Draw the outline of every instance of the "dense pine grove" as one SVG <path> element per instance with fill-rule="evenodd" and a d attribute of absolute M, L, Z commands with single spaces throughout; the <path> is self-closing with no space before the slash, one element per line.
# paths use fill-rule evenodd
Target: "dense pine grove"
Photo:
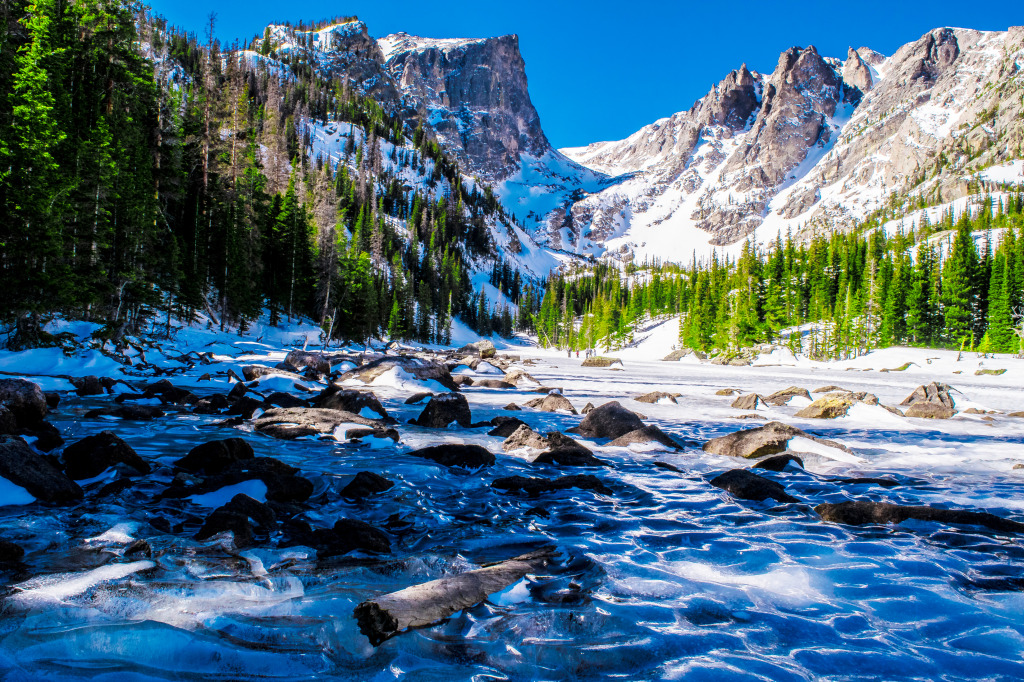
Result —
<path fill-rule="evenodd" d="M 509 222 L 489 188 L 464 183 L 458 168 L 422 128 L 414 128 L 340 80 L 323 80 L 300 58 L 291 58 L 283 75 L 261 62 L 241 59 L 212 39 L 213 19 L 205 40 L 175 30 L 126 1 L 7 0 L 1 9 L 5 30 L 0 38 L 0 194 L 3 208 L 0 220 L 0 317 L 17 327 L 13 345 L 38 342 L 40 315 L 56 312 L 110 323 L 112 330 L 140 330 L 157 318 L 190 320 L 200 311 L 222 327 L 243 328 L 269 307 L 272 322 L 304 316 L 317 320 L 333 338 L 362 339 L 385 336 L 447 342 L 455 314 L 482 331 L 512 331 L 511 311 L 497 309 L 469 283 L 471 262 L 494 258 L 487 223 Z M 314 122 L 348 129 L 343 160 L 313 158 L 310 131 Z M 515 301 L 527 287 L 517 281 Z"/>
<path fill-rule="evenodd" d="M 937 225 L 921 224 L 907 234 L 886 235 L 882 230 L 815 237 L 808 245 L 780 238 L 766 251 L 747 244 L 736 261 L 693 262 L 689 267 L 648 263 L 627 268 L 625 273 L 610 265 L 561 274 L 548 282 L 536 325 L 542 343 L 572 349 L 599 347 L 616 348 L 630 343 L 637 325 L 650 317 L 681 315 L 680 340 L 683 347 L 705 351 L 733 352 L 763 342 L 783 343 L 814 358 L 847 358 L 876 347 L 903 345 L 966 348 L 987 352 L 1024 352 L 1024 195 L 1017 194 L 1004 201 L 987 198 L 980 210 L 957 217 L 947 212 Z M 806 324 L 809 333 L 782 333 Z"/>

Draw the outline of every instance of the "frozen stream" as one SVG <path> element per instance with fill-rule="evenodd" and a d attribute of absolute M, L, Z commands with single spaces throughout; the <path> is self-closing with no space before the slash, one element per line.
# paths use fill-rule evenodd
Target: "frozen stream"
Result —
<path fill-rule="evenodd" d="M 597 679 L 1024 679 L 1024 549 L 1020 538 L 978 529 L 929 523 L 852 527 L 823 522 L 811 509 L 820 502 L 865 499 L 977 509 L 1024 521 L 1024 470 L 1024 418 L 962 414 L 949 421 L 907 419 L 861 404 L 840 420 L 795 419 L 796 405 L 758 410 L 759 414 L 841 442 L 856 451 L 851 462 L 809 453 L 805 471 L 764 472 L 801 503 L 745 502 L 707 484 L 714 475 L 751 462 L 704 454 L 699 445 L 708 439 L 765 422 L 734 419 L 733 398 L 714 395 L 722 387 L 766 394 L 793 385 L 811 390 L 831 384 L 876 394 L 883 404 L 896 405 L 917 386 L 937 379 L 957 387 L 957 409 L 1024 410 L 1019 363 L 1004 376 L 973 376 L 977 362 L 956 364 L 951 354 L 905 357 L 918 363 L 905 372 L 878 373 L 903 361 L 897 350 L 838 366 L 732 367 L 626 359 L 625 370 L 583 369 L 575 358 L 527 349 L 538 361 L 526 369 L 545 386 L 560 387 L 576 408 L 618 400 L 686 445 L 684 452 L 635 451 L 583 440 L 610 468 L 567 471 L 501 452 L 501 438 L 486 436 L 487 429 L 429 430 L 405 424 L 423 405 L 405 405 L 406 390 L 373 388 L 399 426 L 401 445 L 380 449 L 316 440 L 280 441 L 242 429 L 213 425 L 224 417 L 175 414 L 146 423 L 82 418 L 87 408 L 110 404 L 110 399 L 65 397 L 52 419 L 69 442 L 111 428 L 156 468 L 130 489 L 99 499 L 91 494 L 110 480 L 94 481 L 78 507 L 0 506 L 0 535 L 26 548 L 25 570 L 7 575 L 0 629 L 0 672 L 9 680 L 289 679 L 536 680 Z M 346 516 L 388 531 L 393 551 L 387 556 L 353 554 L 320 561 L 309 547 L 278 547 L 274 540 L 240 552 L 219 541 L 191 540 L 210 510 L 187 500 L 152 500 L 171 482 L 171 463 L 201 442 L 242 435 L 257 452 L 297 466 L 315 485 L 309 524 L 325 527 Z M 559 557 L 546 575 L 532 576 L 442 624 L 399 635 L 374 648 L 357 628 L 352 609 L 366 598 L 519 554 L 544 544 L 556 545 Z M 513 414 L 540 432 L 573 427 L 582 417 L 529 410 L 506 412 L 501 407 L 538 396 L 520 390 L 466 388 L 475 422 Z M 612 496 L 573 489 L 531 497 L 495 491 L 489 484 L 501 476 L 594 473 L 613 490 Z M 474 471 L 439 466 L 403 453 L 444 440 L 479 443 L 497 455 L 497 465 Z M 345 501 L 337 493 L 360 470 L 380 473 L 395 481 L 395 488 L 360 502 Z M 170 379 L 199 393 L 228 390 L 227 381 L 195 382 L 198 374 L 227 368 L 213 364 Z M 830 478 L 884 476 L 898 480 L 897 488 L 837 484 Z M 656 389 L 681 393 L 678 404 L 640 404 L 629 399 Z M 152 557 L 123 556 L 135 538 L 149 541 Z M 675 465 L 681 473 L 654 465 L 655 460 Z"/>

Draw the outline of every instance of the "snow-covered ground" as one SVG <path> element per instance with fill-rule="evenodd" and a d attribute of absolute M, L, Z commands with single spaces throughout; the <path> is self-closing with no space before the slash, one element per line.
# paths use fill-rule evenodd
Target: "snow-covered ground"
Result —
<path fill-rule="evenodd" d="M 558 388 L 577 410 L 615 400 L 683 443 L 684 450 L 610 447 L 605 439 L 578 439 L 609 466 L 580 468 L 533 464 L 520 452 L 506 454 L 488 428 L 426 429 L 407 423 L 424 408 L 405 399 L 434 386 L 399 372 L 358 388 L 372 390 L 397 422 L 400 443 L 374 438 L 363 447 L 333 439 L 278 440 L 220 423 L 225 417 L 180 411 L 145 423 L 85 417 L 87 408 L 113 405 L 113 397 L 77 398 L 54 375 L 104 374 L 131 382 L 149 382 L 141 362 L 122 368 L 94 349 L 48 369 L 54 351 L 0 352 L 1 367 L 66 392 L 51 418 L 68 442 L 111 428 L 156 468 L 126 492 L 97 496 L 116 471 L 87 486 L 86 501 L 70 510 L 29 503 L 15 490 L 0 511 L 0 536 L 26 548 L 23 570 L 3 574 L 11 585 L 0 619 L 0 673 L 12 679 L 77 679 L 102 670 L 106 679 L 188 677 L 435 679 L 627 679 L 1018 678 L 1024 677 L 1024 623 L 1019 579 L 1024 561 L 1016 536 L 914 521 L 891 527 L 853 527 L 823 522 L 811 508 L 821 502 L 867 499 L 983 510 L 1023 520 L 1024 419 L 1007 414 L 1024 408 L 1024 360 L 905 348 L 891 348 L 841 363 L 815 363 L 778 351 L 741 367 L 659 359 L 671 350 L 679 320 L 672 318 L 636 335 L 634 347 L 616 353 L 622 366 L 587 369 L 577 357 L 525 345 L 498 343 L 536 380 L 517 389 L 465 387 L 474 423 L 514 415 L 541 432 L 575 427 L 582 416 L 504 407 L 539 397 L 532 387 Z M 294 465 L 315 487 L 299 518 L 318 529 L 350 517 L 386 530 L 392 552 L 317 561 L 311 548 L 279 546 L 280 534 L 241 552 L 219 538 L 201 543 L 191 537 L 213 506 L 239 491 L 264 500 L 268 492 L 252 480 L 217 495 L 159 501 L 155 496 L 171 482 L 173 461 L 201 442 L 243 437 L 257 452 Z M 884 405 L 897 405 L 918 386 L 933 381 L 949 383 L 960 414 L 949 420 L 909 419 L 860 402 L 843 418 L 824 420 L 796 418 L 801 401 L 753 412 L 844 444 L 849 452 L 808 439 L 792 440 L 807 467 L 770 474 L 799 504 L 740 501 L 707 482 L 718 473 L 751 463 L 701 451 L 706 440 L 764 423 L 716 392 L 726 387 L 765 395 L 793 385 L 812 390 L 829 385 L 873 393 Z M 364 599 L 521 553 L 540 544 L 554 544 L 559 556 L 546 575 L 533 575 L 439 625 L 400 635 L 374 649 L 358 631 L 351 609 Z M 225 372 L 250 364 L 275 365 L 292 347 L 317 344 L 316 328 L 256 326 L 250 337 L 204 328 L 178 329 L 175 342 L 145 348 L 145 362 L 171 372 L 168 379 L 201 395 L 227 392 L 233 384 Z M 490 483 L 510 475 L 549 477 L 583 473 L 598 476 L 612 494 L 570 489 L 531 497 L 498 492 Z M 496 464 L 477 470 L 449 469 L 408 455 L 413 449 L 445 442 L 476 443 L 496 454 Z M 337 494 L 360 471 L 377 472 L 396 483 L 393 489 L 357 503 Z M 270 376 L 257 387 L 307 398 L 319 382 Z M 460 364 L 455 373 L 473 378 L 500 378 L 492 363 Z M 676 402 L 640 403 L 633 398 L 657 390 L 680 394 Z M 212 353 L 214 362 L 187 367 L 175 358 L 192 351 Z M 896 488 L 837 482 L 864 477 L 891 477 Z M 125 556 L 125 548 L 139 538 L 148 541 L 152 556 Z M 61 328 L 87 338 L 91 328 L 66 324 Z M 977 369 L 1006 369 L 1002 375 L 975 375 Z"/>

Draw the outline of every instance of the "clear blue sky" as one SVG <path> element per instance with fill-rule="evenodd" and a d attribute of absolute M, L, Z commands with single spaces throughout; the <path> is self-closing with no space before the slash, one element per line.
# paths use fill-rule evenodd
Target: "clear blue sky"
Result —
<path fill-rule="evenodd" d="M 313 20 L 336 15 L 358 14 L 375 38 L 399 31 L 430 37 L 481 37 L 517 33 L 526 63 L 531 95 L 549 139 L 558 147 L 618 139 L 659 118 L 688 108 L 731 70 L 746 62 L 751 69 L 771 72 L 780 52 L 791 46 L 814 44 L 823 55 L 845 58 L 847 47 L 866 45 L 886 54 L 937 26 L 952 26 L 993 30 L 1024 24 L 1024 0 L 973 0 L 785 2 L 736 0 L 711 2 L 655 2 L 647 0 L 568 2 L 561 0 L 485 0 L 481 2 L 430 2 L 402 0 L 205 0 L 150 0 L 153 8 L 176 25 L 202 35 L 210 10 L 217 12 L 217 35 L 223 42 L 253 37 L 274 20 Z"/>

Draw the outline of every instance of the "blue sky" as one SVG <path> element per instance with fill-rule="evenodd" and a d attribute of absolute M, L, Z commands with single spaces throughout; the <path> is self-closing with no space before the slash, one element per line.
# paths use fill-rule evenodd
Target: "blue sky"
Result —
<path fill-rule="evenodd" d="M 201 35 L 211 9 L 217 13 L 217 35 L 225 42 L 253 37 L 272 21 L 310 19 L 346 14 L 359 15 L 375 38 L 399 31 L 431 37 L 480 37 L 517 33 L 526 63 L 531 95 L 549 139 L 558 147 L 622 138 L 657 119 L 688 108 L 731 70 L 746 62 L 751 69 L 771 72 L 780 52 L 791 46 L 814 44 L 823 55 L 844 58 L 848 47 L 866 45 L 886 54 L 937 26 L 951 26 L 997 30 L 1024 23 L 1024 2 L 1016 0 L 902 2 L 873 0 L 820 2 L 654 2 L 647 0 L 573 2 L 528 0 L 442 3 L 401 0 L 243 0 L 149 0 L 155 10 L 177 25 Z"/>

